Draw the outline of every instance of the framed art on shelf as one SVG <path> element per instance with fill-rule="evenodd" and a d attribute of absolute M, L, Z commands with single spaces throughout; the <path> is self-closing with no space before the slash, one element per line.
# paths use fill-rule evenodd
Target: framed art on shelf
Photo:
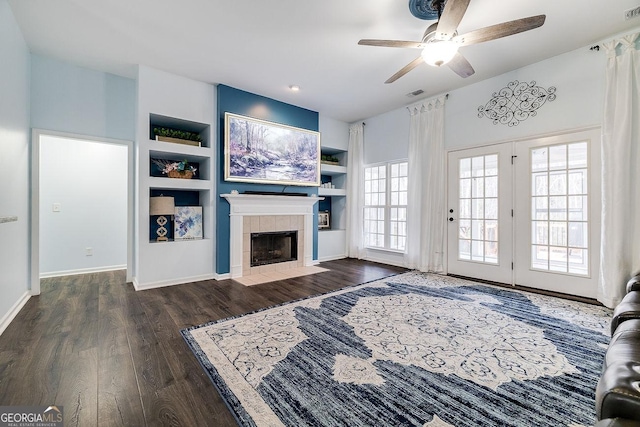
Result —
<path fill-rule="evenodd" d="M 174 233 L 174 240 L 188 240 L 203 239 L 202 213 L 202 206 L 175 206 Z"/>
<path fill-rule="evenodd" d="M 320 186 L 320 133 L 312 131 L 234 114 L 226 112 L 225 117 L 225 146 L 224 150 L 225 160 L 225 180 L 228 181 L 269 184 L 309 186 Z"/>
<path fill-rule="evenodd" d="M 327 211 L 323 212 L 319 212 L 318 215 L 318 228 L 321 229 L 329 229 L 330 227 L 330 213 Z"/>

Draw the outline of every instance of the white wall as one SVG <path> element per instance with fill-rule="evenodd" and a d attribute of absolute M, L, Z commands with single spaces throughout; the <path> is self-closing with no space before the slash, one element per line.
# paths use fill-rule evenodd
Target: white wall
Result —
<path fill-rule="evenodd" d="M 371 164 L 395 160 L 406 159 L 408 155 L 409 135 L 410 118 L 408 110 L 403 107 L 365 120 L 364 139 L 364 164 Z"/>
<path fill-rule="evenodd" d="M 40 139 L 40 276 L 44 277 L 125 268 L 127 263 L 127 177 L 128 171 L 127 156 L 128 146 L 43 135 Z M 60 205 L 60 212 L 53 212 L 53 203 Z M 86 256 L 86 248 L 91 248 L 93 256 Z"/>
<path fill-rule="evenodd" d="M 75 134 L 133 141 L 135 137 L 135 106 L 136 84 L 134 80 L 99 71 L 92 70 L 38 55 L 32 55 L 31 100 L 31 127 L 36 128 L 71 133 Z"/>
<path fill-rule="evenodd" d="M 490 79 L 449 92 L 445 110 L 445 147 L 449 149 L 482 145 L 597 125 L 602 123 L 606 58 L 604 52 L 594 52 L 585 47 Z M 478 107 L 487 104 L 493 93 L 515 80 L 525 82 L 536 81 L 537 85 L 547 88 L 554 85 L 557 89 L 557 100 L 547 103 L 537 111 L 537 115 L 522 122 L 517 126 L 495 125 L 488 118 L 478 118 Z M 365 163 L 369 164 L 407 158 L 410 120 L 409 111 L 404 107 L 365 120 Z"/>
<path fill-rule="evenodd" d="M 2 61 L 0 84 L 0 149 L 0 170 L 4 171 L 0 184 L 0 218 L 17 216 L 17 221 L 0 223 L 0 334 L 6 326 L 21 305 L 28 298 L 29 276 L 29 156 L 29 92 L 30 58 L 29 51 L 6 0 L 0 0 L 0 57 Z"/>
<path fill-rule="evenodd" d="M 585 47 L 473 85 L 450 92 L 445 109 L 445 144 L 448 149 L 469 146 L 480 145 L 581 128 L 600 124 L 603 116 L 604 91 L 606 56 L 604 52 L 591 51 Z M 553 86 L 557 88 L 555 101 L 546 103 L 537 111 L 537 115 L 511 127 L 501 124 L 495 124 L 486 117 L 478 118 L 478 107 L 487 104 L 493 93 L 515 80 L 526 82 L 536 81 L 537 85 L 546 88 Z"/>
<path fill-rule="evenodd" d="M 321 115 L 319 115 L 319 130 L 321 134 L 321 144 L 323 148 L 327 147 L 339 150 L 348 150 L 349 134 L 349 124 L 338 120 Z"/>

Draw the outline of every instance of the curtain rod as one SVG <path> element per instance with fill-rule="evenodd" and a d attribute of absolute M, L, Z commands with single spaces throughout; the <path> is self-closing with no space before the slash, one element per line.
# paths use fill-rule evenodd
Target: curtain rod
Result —
<path fill-rule="evenodd" d="M 409 109 L 419 106 L 419 105 L 433 101 L 442 96 L 443 95 L 439 95 L 431 98 L 426 98 L 408 105 L 407 104 L 406 108 Z M 445 100 L 449 98 L 449 93 L 445 93 L 447 94 L 444 94 Z"/>

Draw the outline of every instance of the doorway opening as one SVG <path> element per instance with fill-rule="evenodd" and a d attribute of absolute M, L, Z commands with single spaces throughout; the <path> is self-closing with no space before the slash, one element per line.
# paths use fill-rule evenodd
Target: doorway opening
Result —
<path fill-rule="evenodd" d="M 33 131 L 32 171 L 31 264 L 31 294 L 40 294 L 40 278 L 127 269 L 127 281 L 131 276 L 132 257 L 133 197 L 133 142 L 106 139 L 46 131 Z"/>

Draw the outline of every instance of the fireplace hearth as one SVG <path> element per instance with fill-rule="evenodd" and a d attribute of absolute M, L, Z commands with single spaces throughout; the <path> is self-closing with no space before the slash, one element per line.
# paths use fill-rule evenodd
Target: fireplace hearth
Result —
<path fill-rule="evenodd" d="M 269 232 L 251 233 L 250 265 L 253 267 L 297 260 L 297 250 L 298 246 L 297 239 L 297 231 L 286 231 L 282 232 Z"/>

